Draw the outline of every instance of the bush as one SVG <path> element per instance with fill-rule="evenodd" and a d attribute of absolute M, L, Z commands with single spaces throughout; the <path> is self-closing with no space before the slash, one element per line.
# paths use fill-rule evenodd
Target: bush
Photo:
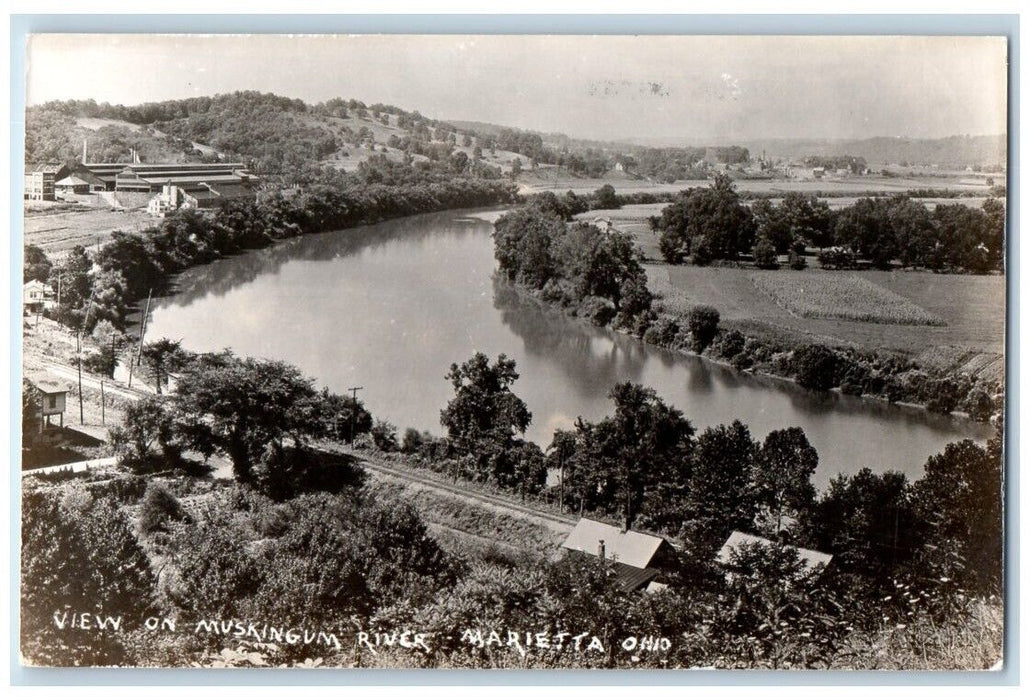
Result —
<path fill-rule="evenodd" d="M 712 307 L 702 305 L 691 308 L 687 315 L 687 327 L 690 333 L 690 347 L 694 352 L 701 353 L 711 344 L 717 334 L 720 318 L 719 312 Z"/>
<path fill-rule="evenodd" d="M 679 264 L 683 261 L 684 255 L 679 237 L 668 232 L 661 232 L 659 242 L 659 249 L 665 261 L 670 264 Z"/>
<path fill-rule="evenodd" d="M 789 252 L 788 261 L 788 265 L 793 270 L 802 270 L 807 268 L 807 261 L 805 257 L 793 250 Z"/>
<path fill-rule="evenodd" d="M 948 378 L 934 381 L 928 381 L 925 386 L 926 396 L 926 408 L 933 413 L 949 414 L 957 407 L 959 399 L 959 389 L 957 384 Z"/>
<path fill-rule="evenodd" d="M 190 520 L 188 515 L 174 495 L 163 486 L 152 482 L 147 488 L 143 501 L 140 513 L 139 527 L 143 533 L 150 534 L 157 532 L 167 532 L 169 523 Z"/>
<path fill-rule="evenodd" d="M 617 312 L 613 303 L 606 299 L 594 296 L 589 296 L 584 299 L 580 305 L 579 314 L 584 317 L 590 320 L 594 325 L 602 327 L 608 325 L 614 318 Z"/>
<path fill-rule="evenodd" d="M 709 264 L 714 258 L 714 252 L 711 245 L 705 237 L 700 236 L 693 239 L 691 247 L 692 253 L 692 261 L 695 266 L 704 266 Z"/>
<path fill-rule="evenodd" d="M 839 247 L 833 247 L 821 251 L 817 257 L 822 267 L 833 269 L 854 269 L 857 265 L 857 259 L 854 253 L 849 248 Z"/>
<path fill-rule="evenodd" d="M 792 362 L 795 378 L 800 385 L 806 388 L 825 391 L 837 385 L 838 364 L 838 356 L 831 349 L 821 345 L 809 345 L 796 350 L 793 355 Z"/>
<path fill-rule="evenodd" d="M 767 238 L 760 238 L 753 249 L 753 254 L 755 265 L 761 269 L 777 269 L 779 265 L 775 247 Z"/>
<path fill-rule="evenodd" d="M 980 388 L 975 388 L 969 392 L 963 404 L 963 406 L 972 419 L 979 421 L 984 422 L 989 420 L 994 411 L 993 401 L 988 393 Z"/>
<path fill-rule="evenodd" d="M 744 353 L 746 345 L 746 338 L 740 331 L 734 330 L 719 333 L 713 346 L 714 352 L 718 357 L 726 359 L 732 359 Z"/>
<path fill-rule="evenodd" d="M 376 448 L 385 452 L 393 452 L 399 449 L 396 426 L 384 420 L 376 420 L 371 432 Z"/>
<path fill-rule="evenodd" d="M 672 347 L 675 343 L 677 335 L 680 329 L 677 321 L 673 318 L 668 316 L 662 315 L 647 329 L 643 336 L 645 342 L 664 347 Z"/>

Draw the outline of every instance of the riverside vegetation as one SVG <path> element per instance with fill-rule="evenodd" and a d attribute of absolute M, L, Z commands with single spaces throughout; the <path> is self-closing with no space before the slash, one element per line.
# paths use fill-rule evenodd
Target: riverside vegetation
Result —
<path fill-rule="evenodd" d="M 796 380 L 803 387 L 819 390 L 839 389 L 842 393 L 920 404 L 935 412 L 965 411 L 973 420 L 988 421 L 1002 411 L 1004 395 L 1000 382 L 987 378 L 971 378 L 945 369 L 922 367 L 905 355 L 800 342 L 793 338 L 721 329 L 718 310 L 707 305 L 681 309 L 650 293 L 642 258 L 629 235 L 584 221 L 568 221 L 583 210 L 582 198 L 544 193 L 497 220 L 494 234 L 499 273 L 545 301 L 600 326 L 610 326 L 662 347 L 691 352 L 732 364 L 736 369 L 763 372 Z M 735 258 L 765 242 L 773 255 L 784 244 L 761 238 L 755 243 L 754 232 L 771 230 L 768 219 L 803 221 L 786 227 L 796 235 L 805 230 L 812 239 L 829 230 L 831 217 L 815 228 L 830 212 L 808 198 L 787 196 L 782 204 L 757 217 L 738 201 L 730 182 L 719 178 L 709 189 L 687 191 L 652 224 L 662 231 L 663 250 L 671 250 L 672 261 L 681 260 L 683 241 L 690 241 L 694 264 L 707 264 L 714 258 Z M 938 319 L 899 297 L 843 272 L 807 273 L 804 299 L 799 298 L 791 273 L 755 272 L 755 284 L 781 303 L 800 313 L 852 318 L 858 312 L 868 322 L 940 324 Z M 995 261 L 999 251 L 996 207 L 986 205 L 968 236 L 989 235 L 990 241 L 973 245 L 973 249 Z M 846 255 L 851 262 L 836 267 L 857 266 L 858 257 L 846 248 L 827 248 L 827 255 Z M 894 241 L 895 229 L 871 222 L 862 231 L 880 231 L 882 236 Z M 851 232 L 850 213 L 844 209 L 835 228 Z M 860 294 L 846 303 L 833 301 L 849 286 Z M 908 213 L 923 206 L 898 202 L 894 203 Z M 813 288 L 833 291 L 832 295 L 813 294 Z M 867 242 L 867 251 L 887 243 Z M 598 191 L 596 199 L 615 197 Z M 871 201 L 878 212 L 891 212 Z M 811 240 L 800 238 L 802 250 Z M 803 260 L 794 248 L 792 258 Z M 999 225 L 1004 229 L 1003 209 Z"/>
<path fill-rule="evenodd" d="M 696 432 L 687 417 L 645 387 L 629 383 L 612 387 L 613 414 L 556 434 L 547 452 L 519 437 L 533 418 L 513 389 L 519 373 L 511 360 L 477 355 L 450 368 L 453 397 L 441 411 L 442 438 L 409 431 L 398 441 L 394 427 L 365 416 L 357 444 L 440 472 L 464 484 L 481 484 L 530 501 L 560 500 L 561 508 L 625 521 L 673 537 L 680 545 L 667 590 L 652 594 L 626 593 L 608 563 L 555 558 L 544 537 L 497 520 L 450 511 L 447 521 L 495 542 L 502 526 L 504 547 L 447 548 L 433 535 L 412 499 L 372 482 L 354 459 L 322 451 L 320 440 L 343 440 L 338 427 L 348 416 L 295 369 L 282 363 L 220 354 L 182 357 L 182 380 L 170 393 L 139 402 L 111 438 L 123 464 L 118 470 L 84 475 L 27 478 L 22 507 L 22 652 L 31 662 L 67 665 L 296 665 L 494 668 L 619 667 L 819 668 L 892 666 L 873 652 L 886 639 L 898 654 L 937 650 L 919 662 L 925 667 L 990 666 L 1000 656 L 1001 534 L 1002 442 L 997 436 L 985 448 L 964 440 L 928 460 L 924 476 L 913 483 L 894 471 L 839 476 L 819 495 L 810 483 L 819 458 L 799 428 L 783 428 L 758 442 L 740 422 Z M 596 638 L 601 649 L 469 643 L 469 630 L 484 630 Z M 366 649 L 352 642 L 359 632 L 415 630 L 431 641 L 423 647 Z M 728 577 L 713 555 L 733 528 L 767 535 L 772 543 L 739 549 Z M 234 464 L 234 483 L 197 477 L 209 455 L 222 455 Z M 807 569 L 791 544 L 833 553 L 833 569 Z M 101 630 L 55 624 L 75 613 L 120 621 Z M 324 632 L 286 642 L 264 637 L 266 627 Z M 669 639 L 668 645 L 629 650 L 627 639 Z M 564 474 L 561 494 L 541 479 L 548 467 Z M 178 620 L 175 631 L 147 629 L 146 619 Z M 205 622 L 230 621 L 223 635 Z"/>

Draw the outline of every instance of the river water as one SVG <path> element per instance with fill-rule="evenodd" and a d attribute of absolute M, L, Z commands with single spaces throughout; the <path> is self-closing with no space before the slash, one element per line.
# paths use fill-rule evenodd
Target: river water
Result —
<path fill-rule="evenodd" d="M 452 363 L 466 360 L 478 349 L 493 357 L 502 352 L 515 359 L 520 378 L 512 388 L 526 402 L 534 417 L 526 436 L 546 448 L 555 429 L 571 427 L 578 415 L 596 421 L 613 410 L 607 394 L 615 383 L 629 380 L 653 387 L 699 429 L 740 418 L 759 439 L 778 427 L 801 426 L 821 457 L 814 483 L 821 489 L 839 472 L 899 470 L 917 479 L 926 460 L 951 441 L 967 437 L 982 441 L 991 433 L 988 426 L 854 397 L 808 392 L 788 382 L 744 374 L 701 359 L 651 347 L 623 335 L 590 326 L 539 305 L 495 280 L 490 222 L 467 214 L 444 213 L 391 221 L 377 225 L 303 237 L 189 270 L 178 278 L 174 295 L 154 301 L 146 339 L 169 337 L 198 352 L 231 348 L 238 354 L 280 359 L 298 366 L 319 385 L 341 394 L 354 385 L 373 414 L 403 429 L 409 426 L 443 435 L 438 416 L 453 392 L 444 376 Z"/>

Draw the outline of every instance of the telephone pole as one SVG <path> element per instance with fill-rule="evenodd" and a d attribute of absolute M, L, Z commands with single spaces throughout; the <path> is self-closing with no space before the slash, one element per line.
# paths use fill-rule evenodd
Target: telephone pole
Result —
<path fill-rule="evenodd" d="M 131 389 L 133 375 L 134 359 L 137 365 L 141 360 L 143 340 L 147 321 L 149 314 L 151 301 L 152 289 L 148 293 L 146 305 L 140 324 L 138 343 L 139 345 L 136 358 L 133 357 L 132 347 L 130 343 L 129 354 L 129 372 L 127 386 Z"/>
<path fill-rule="evenodd" d="M 350 387 L 346 389 L 352 393 L 351 419 L 350 434 L 350 443 L 353 448 L 355 433 L 355 426 L 357 411 L 357 392 L 364 389 L 360 386 Z"/>

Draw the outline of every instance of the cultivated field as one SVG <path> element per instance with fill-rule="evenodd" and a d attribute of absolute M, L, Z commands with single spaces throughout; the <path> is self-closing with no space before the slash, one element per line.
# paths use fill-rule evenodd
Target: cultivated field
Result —
<path fill-rule="evenodd" d="M 664 303 L 672 310 L 684 310 L 696 304 L 708 304 L 719 310 L 724 325 L 806 341 L 863 348 L 868 350 L 887 349 L 919 354 L 930 352 L 936 347 L 951 347 L 978 353 L 1000 354 L 1004 352 L 1005 326 L 1005 280 L 1002 276 L 946 275 L 917 271 L 866 271 L 855 273 L 824 272 L 816 269 L 797 272 L 783 270 L 769 273 L 795 276 L 803 282 L 831 275 L 857 276 L 897 295 L 945 322 L 944 326 L 917 325 L 903 326 L 834 318 L 807 318 L 794 314 L 756 287 L 751 280 L 754 271 L 746 268 L 648 264 L 647 268 L 651 290 L 664 296 Z"/>
<path fill-rule="evenodd" d="M 900 325 L 947 325 L 940 317 L 930 314 L 907 299 L 867 280 L 850 274 L 835 272 L 810 273 L 790 271 L 763 271 L 750 274 L 750 279 L 757 288 L 771 297 L 778 304 L 794 314 L 807 318 L 825 318 Z"/>
<path fill-rule="evenodd" d="M 76 245 L 90 246 L 108 240 L 112 231 L 137 231 L 155 224 L 156 220 L 144 211 L 135 210 L 111 211 L 109 207 L 96 207 L 50 202 L 26 205 L 24 225 L 24 243 L 38 245 L 51 257 L 59 257 Z"/>

